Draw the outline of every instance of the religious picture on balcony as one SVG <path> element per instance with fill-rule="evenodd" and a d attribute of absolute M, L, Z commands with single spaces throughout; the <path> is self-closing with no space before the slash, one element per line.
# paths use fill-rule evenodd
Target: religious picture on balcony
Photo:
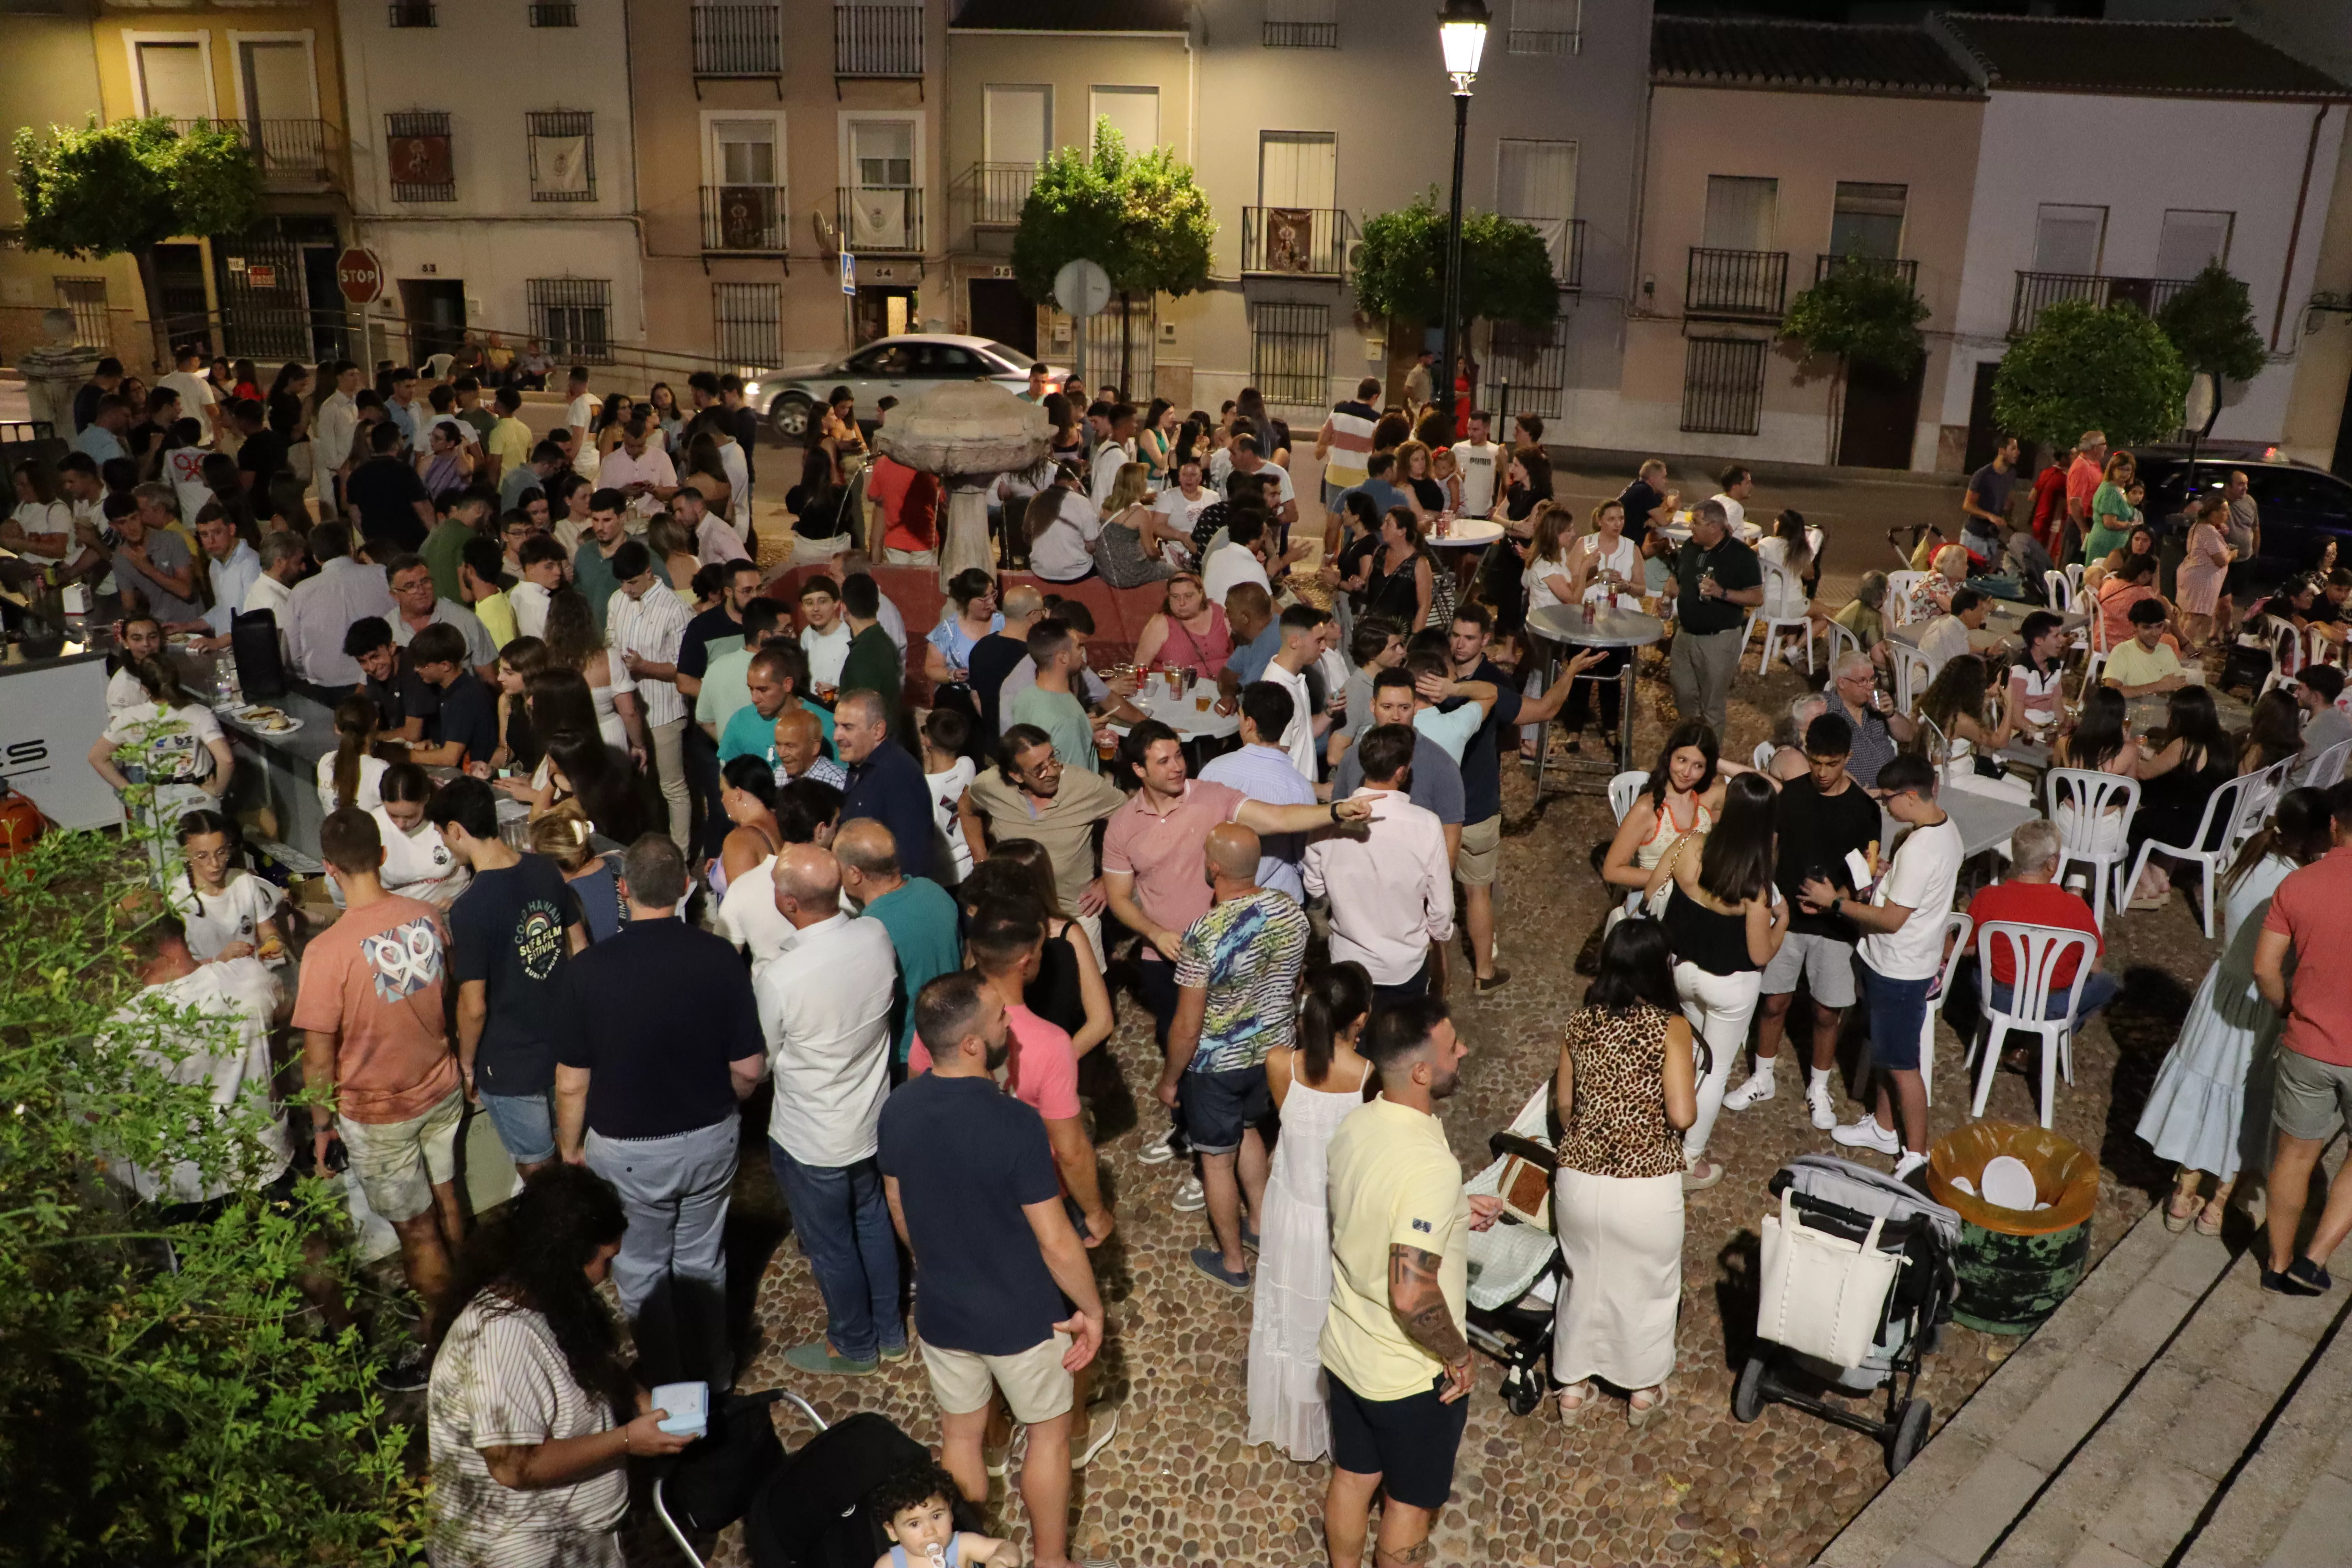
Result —
<path fill-rule="evenodd" d="M 1265 209 L 1266 240 L 1265 267 L 1270 271 L 1305 274 L 1313 271 L 1313 213 L 1310 209 L 1271 207 Z"/>
<path fill-rule="evenodd" d="M 440 186 L 454 183 L 451 137 L 445 134 L 394 136 L 387 139 L 393 181 L 397 184 Z"/>
<path fill-rule="evenodd" d="M 767 186 L 726 186 L 719 193 L 721 243 L 728 249 L 759 249 L 778 247 L 780 241 L 770 237 L 779 220 L 774 188 Z"/>

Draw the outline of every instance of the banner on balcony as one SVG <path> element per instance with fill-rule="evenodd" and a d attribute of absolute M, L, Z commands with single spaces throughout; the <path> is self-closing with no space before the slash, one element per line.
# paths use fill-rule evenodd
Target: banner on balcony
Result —
<path fill-rule="evenodd" d="M 586 195 L 590 190 L 588 169 L 588 138 L 584 136 L 539 137 L 537 150 L 541 162 L 541 177 L 537 186 L 541 192 L 571 195 Z"/>
<path fill-rule="evenodd" d="M 455 183 L 450 135 L 413 135 L 388 137 L 388 150 L 393 183 L 404 185 L 446 186 Z"/>
<path fill-rule="evenodd" d="M 1264 212 L 1266 227 L 1265 263 L 1267 270 L 1304 274 L 1314 271 L 1313 209 L 1270 207 Z"/>
<path fill-rule="evenodd" d="M 854 191 L 851 205 L 851 248 L 864 250 L 893 250 L 908 248 L 909 226 L 909 191 L 902 189 L 875 188 Z"/>

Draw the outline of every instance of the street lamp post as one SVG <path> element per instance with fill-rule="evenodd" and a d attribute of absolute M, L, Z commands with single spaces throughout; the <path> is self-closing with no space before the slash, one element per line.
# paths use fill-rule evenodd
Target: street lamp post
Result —
<path fill-rule="evenodd" d="M 1444 297 L 1444 351 L 1439 371 L 1438 404 L 1448 430 L 1455 427 L 1454 383 L 1456 366 L 1464 347 L 1462 284 L 1463 187 L 1469 102 L 1491 16 L 1484 0 L 1446 0 L 1439 15 L 1441 44 L 1454 98 L 1454 138 Z"/>

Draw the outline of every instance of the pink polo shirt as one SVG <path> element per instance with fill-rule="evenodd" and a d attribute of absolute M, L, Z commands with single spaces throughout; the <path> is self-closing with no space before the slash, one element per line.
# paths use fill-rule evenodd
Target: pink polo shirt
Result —
<path fill-rule="evenodd" d="M 2289 935 L 2293 945 L 2296 970 L 2290 982 L 2289 1002 L 2279 1045 L 2318 1061 L 2339 1067 L 2352 1067 L 2352 988 L 2336 982 L 2352 955 L 2352 927 L 2345 921 L 2345 910 L 2352 906 L 2352 847 L 2339 847 L 2314 863 L 2291 873 L 2279 884 L 2263 924 L 2265 931 Z"/>
<path fill-rule="evenodd" d="M 1148 792 L 1139 788 L 1108 819 L 1103 846 L 1102 870 L 1133 875 L 1138 902 L 1153 922 L 1181 933 L 1209 910 L 1213 900 L 1204 870 L 1205 841 L 1213 826 L 1235 820 L 1247 797 L 1230 786 L 1191 778 L 1173 808 L 1161 815 L 1147 808 Z M 1156 957 L 1156 950 L 1145 944 L 1146 958 Z"/>
<path fill-rule="evenodd" d="M 1045 1121 L 1067 1121 L 1081 1114 L 1077 1093 L 1076 1059 L 1070 1035 L 1021 1005 L 1005 1008 L 1010 1047 L 1005 1088 L 1017 1099 L 1031 1106 Z M 911 1042 L 908 1066 L 910 1078 L 931 1070 L 932 1058 L 919 1036 Z"/>

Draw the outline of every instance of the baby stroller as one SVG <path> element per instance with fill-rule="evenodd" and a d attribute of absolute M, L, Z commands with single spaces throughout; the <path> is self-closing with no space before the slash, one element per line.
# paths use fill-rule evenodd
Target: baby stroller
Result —
<path fill-rule="evenodd" d="M 1542 1402 L 1548 1380 L 1538 1367 L 1548 1357 L 1564 1265 L 1549 1218 L 1548 1195 L 1554 1167 L 1553 1082 L 1548 1078 L 1507 1129 L 1489 1138 L 1495 1162 L 1465 1184 L 1468 1194 L 1504 1195 L 1507 1211 L 1489 1230 L 1468 1233 L 1467 1340 L 1473 1347 L 1504 1367 L 1502 1392 L 1506 1406 L 1514 1415 L 1528 1415 Z"/>
<path fill-rule="evenodd" d="M 887 1476 L 929 1458 L 929 1451 L 878 1414 L 861 1411 L 830 1428 L 805 1399 L 786 1390 L 722 1396 L 714 1403 L 708 1436 L 687 1448 L 652 1490 L 655 1514 L 689 1563 L 704 1563 L 684 1531 L 716 1531 L 742 1520 L 747 1552 L 754 1568 L 869 1568 L 889 1544 L 863 1501 Z M 815 1429 L 815 1436 L 788 1455 L 776 1434 L 770 1410 L 780 1402 L 792 1404 Z M 957 1529 L 978 1531 L 982 1525 L 968 1502 L 951 1499 Z"/>
<path fill-rule="evenodd" d="M 1742 1423 L 1755 1421 L 1768 1403 L 1788 1404 L 1874 1436 L 1885 1445 L 1889 1476 L 1899 1474 L 1922 1446 L 1933 1414 L 1927 1402 L 1914 1395 L 1921 1365 L 1950 1316 L 1958 1284 L 1951 1259 L 1959 1234 L 1959 1215 L 1885 1173 L 1834 1157 L 1802 1154 L 1773 1176 L 1769 1189 L 1783 1205 L 1767 1218 L 1757 1343 L 1736 1385 L 1732 1412 Z M 1805 1390 L 1824 1385 L 1861 1395 L 1886 1387 L 1886 1415 L 1882 1421 Z"/>

